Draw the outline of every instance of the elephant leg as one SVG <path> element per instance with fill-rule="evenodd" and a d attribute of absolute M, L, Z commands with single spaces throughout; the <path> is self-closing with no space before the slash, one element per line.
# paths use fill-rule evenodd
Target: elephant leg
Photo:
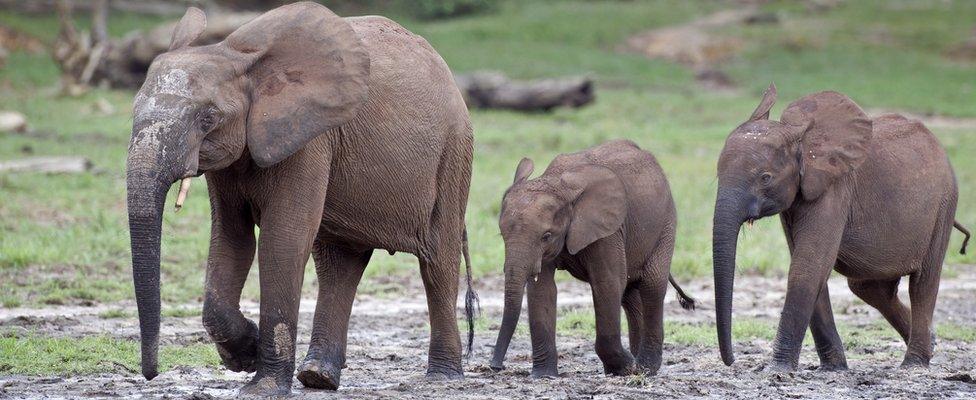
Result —
<path fill-rule="evenodd" d="M 205 292 L 202 318 L 204 327 L 215 344 L 223 364 L 232 371 L 238 372 L 243 371 L 252 372 L 256 369 L 258 337 L 258 329 L 256 324 L 241 313 L 239 306 L 241 292 L 254 258 L 255 248 L 254 224 L 248 207 L 241 201 L 234 201 L 215 196 L 212 201 L 212 229 L 205 284 Z"/>
<path fill-rule="evenodd" d="M 847 370 L 847 364 L 843 346 L 835 325 L 829 297 L 828 286 L 825 281 L 820 291 L 810 323 L 810 330 L 814 340 L 820 361 L 820 369 L 826 371 L 840 371 Z"/>
<path fill-rule="evenodd" d="M 907 343 L 909 342 L 911 314 L 909 308 L 902 303 L 898 296 L 898 287 L 901 277 L 891 280 L 860 280 L 848 279 L 848 285 L 852 292 L 866 303 L 879 311 L 903 339 Z"/>
<path fill-rule="evenodd" d="M 955 201 L 952 201 L 949 208 L 940 214 L 948 214 L 947 218 L 943 215 L 937 224 L 926 257 L 918 270 L 909 276 L 909 294 L 911 305 L 911 325 L 907 352 L 901 367 L 928 367 L 933 352 L 933 316 L 939 289 L 941 271 L 954 219 Z"/>
<path fill-rule="evenodd" d="M 371 256 L 373 250 L 359 251 L 317 240 L 313 250 L 319 287 L 309 350 L 305 359 L 298 369 L 298 378 L 305 387 L 334 390 L 339 386 L 341 370 L 345 364 L 348 325 L 352 306 L 360 279 Z"/>
<path fill-rule="evenodd" d="M 557 363 L 558 356 L 555 342 L 556 314 L 556 304 L 557 292 L 554 280 L 555 267 L 547 266 L 542 269 L 536 281 L 528 280 L 528 305 L 533 364 L 531 376 L 534 378 L 558 376 Z"/>
<path fill-rule="evenodd" d="M 427 378 L 432 380 L 459 379 L 464 378 L 461 363 L 461 345 L 456 315 L 456 306 L 458 290 L 458 276 L 461 252 L 461 228 L 439 234 L 440 240 L 431 257 L 419 256 L 421 274 L 424 285 L 428 308 L 431 330 L 428 360 Z"/>
<path fill-rule="evenodd" d="M 643 321 L 642 310 L 642 302 L 638 285 L 632 285 L 625 290 L 622 302 L 623 307 L 628 324 L 629 349 L 632 355 L 637 355 L 639 351 L 642 333 L 641 329 Z"/>
<path fill-rule="evenodd" d="M 297 321 L 304 271 L 322 216 L 325 193 L 324 186 L 317 190 L 297 196 L 298 190 L 291 190 L 292 195 L 276 197 L 262 214 L 258 250 L 260 281 L 259 361 L 256 374 L 241 391 L 242 395 L 272 395 L 289 394 L 295 369 L 295 345 Z M 297 179 L 289 182 L 304 182 Z M 285 188 L 275 188 L 279 192 Z"/>
<path fill-rule="evenodd" d="M 612 375 L 627 375 L 633 373 L 634 361 L 633 356 L 622 346 L 620 329 L 621 325 L 620 318 L 623 293 L 626 283 L 626 259 L 622 234 L 619 232 L 597 241 L 582 250 L 578 255 L 582 262 L 586 266 L 593 297 L 596 325 L 596 334 L 595 349 L 604 366 L 605 373 Z"/>

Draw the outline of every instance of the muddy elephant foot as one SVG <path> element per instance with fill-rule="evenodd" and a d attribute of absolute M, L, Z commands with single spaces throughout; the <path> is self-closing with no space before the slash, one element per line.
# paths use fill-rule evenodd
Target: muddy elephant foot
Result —
<path fill-rule="evenodd" d="M 455 368 L 449 367 L 441 367 L 429 366 L 426 375 L 426 379 L 429 381 L 438 381 L 463 380 L 463 371 L 459 367 Z"/>
<path fill-rule="evenodd" d="M 258 347 L 259 337 L 257 325 L 252 320 L 247 320 L 247 329 L 245 333 L 237 338 L 216 344 L 216 348 L 223 365 L 233 372 L 255 372 L 258 358 Z"/>
<path fill-rule="evenodd" d="M 621 376 L 633 375 L 637 370 L 635 366 L 635 359 L 629 354 L 625 354 L 610 360 L 604 362 L 604 370 L 606 375 Z"/>
<path fill-rule="evenodd" d="M 262 377 L 256 376 L 247 384 L 240 389 L 239 398 L 257 398 L 280 397 L 285 397 L 291 395 L 291 379 L 289 375 L 288 379 L 277 378 L 271 375 Z"/>
<path fill-rule="evenodd" d="M 309 357 L 307 357 L 303 363 L 299 366 L 297 377 L 304 387 L 308 388 L 332 390 L 337 390 L 340 382 L 341 371 L 341 367 L 334 364 L 334 363 Z"/>
<path fill-rule="evenodd" d="M 834 372 L 847 371 L 848 367 L 846 361 L 840 362 L 828 362 L 826 363 L 822 362 L 817 369 L 819 371 L 830 372 Z"/>
<path fill-rule="evenodd" d="M 785 373 L 796 372 L 798 368 L 795 364 L 787 362 L 779 361 L 774 360 L 767 365 L 764 370 L 768 372 L 777 373 Z"/>
<path fill-rule="evenodd" d="M 537 368 L 533 367 L 530 377 L 533 379 L 554 378 L 558 378 L 558 370 L 554 367 Z"/>
<path fill-rule="evenodd" d="M 919 355 L 908 353 L 905 357 L 900 367 L 900 368 L 905 369 L 927 369 L 929 366 L 929 359 L 923 357 Z"/>

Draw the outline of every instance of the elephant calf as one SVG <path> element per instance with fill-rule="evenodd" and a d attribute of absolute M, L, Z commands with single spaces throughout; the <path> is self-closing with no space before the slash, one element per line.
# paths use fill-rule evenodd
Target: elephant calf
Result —
<path fill-rule="evenodd" d="M 714 215 L 713 252 L 718 336 L 722 359 L 727 365 L 733 362 L 730 333 L 732 293 L 737 237 L 741 224 L 779 213 L 791 254 L 786 297 L 775 342 L 771 370 L 795 371 L 806 328 L 810 327 L 823 370 L 847 369 L 843 346 L 835 327 L 826 282 L 832 269 L 846 277 L 853 293 L 880 312 L 909 345 L 902 366 L 928 366 L 932 353 L 932 317 L 938 291 L 941 268 L 953 226 L 968 234 L 954 219 L 958 195 L 956 180 L 947 156 L 936 139 L 921 123 L 891 114 L 870 119 L 852 100 L 835 91 L 810 94 L 788 105 L 779 121 L 769 121 L 769 112 L 777 95 L 772 84 L 752 116 L 729 135 L 718 161 L 718 191 Z M 897 288 L 902 276 L 909 276 L 910 309 L 899 300 Z"/>
<path fill-rule="evenodd" d="M 638 368 L 653 375 L 660 368 L 663 337 L 663 303 L 669 281 L 676 226 L 675 208 L 665 176 L 653 156 L 628 140 L 610 142 L 581 152 L 559 155 L 539 178 L 528 179 L 533 170 L 533 161 L 524 158 L 518 166 L 513 184 L 504 195 L 499 223 L 505 246 L 505 290 L 504 315 L 490 367 L 503 370 L 503 361 L 519 318 L 524 288 L 528 284 L 528 303 L 533 352 L 532 377 L 557 376 L 557 358 L 555 342 L 556 302 L 555 269 L 566 269 L 572 276 L 591 284 L 596 317 L 596 350 L 607 374 L 621 375 L 635 372 L 633 352 Z M 622 347 L 620 337 L 620 305 L 626 310 L 629 325 L 630 353 Z M 694 308 L 694 302 L 671 280 L 685 308 Z"/>

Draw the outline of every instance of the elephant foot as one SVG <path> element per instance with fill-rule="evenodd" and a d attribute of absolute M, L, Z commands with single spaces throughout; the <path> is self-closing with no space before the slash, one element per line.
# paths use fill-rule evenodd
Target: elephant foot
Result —
<path fill-rule="evenodd" d="M 630 354 L 626 354 L 609 361 L 604 361 L 604 370 L 606 375 L 623 376 L 631 375 L 637 372 L 634 359 Z"/>
<path fill-rule="evenodd" d="M 247 384 L 240 389 L 239 393 L 239 397 L 244 398 L 267 398 L 286 397 L 291 394 L 291 381 L 290 376 L 286 379 L 277 379 L 271 375 L 262 377 L 256 376 Z"/>
<path fill-rule="evenodd" d="M 304 387 L 308 388 L 332 390 L 337 390 L 340 382 L 341 368 L 329 362 L 307 357 L 298 369 L 297 377 Z"/>
<path fill-rule="evenodd" d="M 443 381 L 462 380 L 464 376 L 461 367 L 441 367 L 429 366 L 426 375 L 426 379 L 429 381 Z"/>
<path fill-rule="evenodd" d="M 780 361 L 773 361 L 765 367 L 766 372 L 779 373 L 787 373 L 796 372 L 798 368 L 796 364 Z"/>
<path fill-rule="evenodd" d="M 660 353 L 652 356 L 639 356 L 637 362 L 636 372 L 644 374 L 646 376 L 655 376 L 659 370 L 662 362 Z"/>
<path fill-rule="evenodd" d="M 817 370 L 827 372 L 837 372 L 846 371 L 849 369 L 845 361 L 841 363 L 821 363 Z"/>
<path fill-rule="evenodd" d="M 257 366 L 259 337 L 257 324 L 250 320 L 246 320 L 248 324 L 246 331 L 235 339 L 228 340 L 223 342 L 215 343 L 217 351 L 221 359 L 223 365 L 233 372 L 254 372 Z"/>
<path fill-rule="evenodd" d="M 558 371 L 556 367 L 533 367 L 530 377 L 533 379 L 558 378 Z"/>
<path fill-rule="evenodd" d="M 919 355 L 908 353 L 905 357 L 900 367 L 900 368 L 905 369 L 927 369 L 929 366 L 929 359 Z"/>

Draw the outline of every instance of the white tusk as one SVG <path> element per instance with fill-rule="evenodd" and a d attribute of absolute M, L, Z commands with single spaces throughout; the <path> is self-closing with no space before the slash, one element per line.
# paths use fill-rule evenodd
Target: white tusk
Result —
<path fill-rule="evenodd" d="M 188 192 L 191 182 L 192 178 L 186 177 L 181 180 L 180 188 L 178 194 L 175 204 L 175 210 L 176 212 L 180 211 L 187 196 Z"/>

